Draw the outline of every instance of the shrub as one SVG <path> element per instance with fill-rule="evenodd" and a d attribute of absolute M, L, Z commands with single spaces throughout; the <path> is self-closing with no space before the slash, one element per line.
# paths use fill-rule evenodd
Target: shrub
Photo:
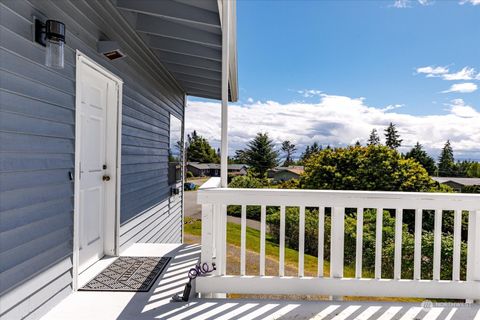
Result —
<path fill-rule="evenodd" d="M 246 175 L 244 176 L 237 176 L 233 178 L 229 185 L 229 188 L 262 188 L 263 186 L 262 180 L 251 175 Z"/>
<path fill-rule="evenodd" d="M 245 176 L 237 176 L 233 178 L 229 185 L 229 188 L 262 188 L 263 186 L 262 180 L 251 175 L 247 175 Z M 260 220 L 260 206 L 247 206 L 247 219 Z M 241 217 L 241 206 L 235 205 L 231 205 L 227 207 L 227 214 L 232 216 Z"/>
<path fill-rule="evenodd" d="M 364 213 L 363 236 L 363 248 L 362 263 L 365 276 L 373 276 L 375 265 L 376 221 L 376 210 L 368 209 Z M 395 219 L 389 210 L 384 210 L 383 215 L 382 246 L 382 277 L 392 278 L 394 269 L 395 235 Z M 356 258 L 356 211 L 346 211 L 345 218 L 344 259 L 344 264 L 354 266 Z M 318 252 L 318 209 L 307 208 L 305 214 L 305 253 L 316 256 Z M 414 234 L 409 232 L 407 224 L 403 224 L 402 233 L 402 278 L 413 278 Z M 290 248 L 298 250 L 299 222 L 299 209 L 295 207 L 287 207 L 285 218 L 285 245 Z M 433 231 L 423 231 L 422 238 L 422 262 L 421 267 L 422 279 L 431 279 L 433 268 Z M 441 279 L 451 279 L 453 258 L 453 235 L 447 232 L 442 235 L 442 260 Z M 270 232 L 274 240 L 279 242 L 280 213 L 278 208 L 272 207 L 270 214 L 266 217 Z M 330 241 L 331 219 L 330 208 L 326 208 L 324 227 L 324 256 L 326 260 L 330 260 Z M 466 256 L 467 244 L 462 240 L 461 247 L 461 278 L 465 279 L 466 269 Z"/>

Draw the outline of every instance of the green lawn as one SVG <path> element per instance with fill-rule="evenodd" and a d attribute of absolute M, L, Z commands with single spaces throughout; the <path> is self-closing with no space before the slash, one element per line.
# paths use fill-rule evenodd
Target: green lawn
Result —
<path fill-rule="evenodd" d="M 248 250 L 259 253 L 260 249 L 260 231 L 247 227 L 246 230 L 246 245 Z M 241 228 L 239 224 L 231 223 L 227 223 L 227 243 L 240 247 L 240 240 Z M 266 256 L 278 261 L 279 253 L 279 245 L 275 243 L 271 236 L 267 233 L 265 247 Z M 304 256 L 304 267 L 305 273 L 314 274 L 316 275 L 318 261 L 317 257 L 306 254 Z M 290 248 L 285 247 L 285 264 L 297 268 L 298 264 L 298 251 Z M 201 236 L 201 223 L 200 219 L 195 221 L 187 222 L 185 225 L 185 233 L 197 236 Z M 346 265 L 344 273 L 345 277 L 353 277 L 355 273 L 354 268 L 347 266 Z M 324 266 L 324 272 L 326 276 L 329 275 L 330 266 L 328 261 L 325 261 Z"/>

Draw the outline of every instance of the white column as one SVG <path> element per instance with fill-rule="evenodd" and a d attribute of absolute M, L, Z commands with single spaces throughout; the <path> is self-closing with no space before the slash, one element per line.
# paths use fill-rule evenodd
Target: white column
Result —
<path fill-rule="evenodd" d="M 229 68 L 229 41 L 230 23 L 229 19 L 230 1 L 223 0 L 222 3 L 222 80 L 221 95 L 222 99 L 221 116 L 221 187 L 227 187 L 228 165 L 228 92 Z"/>

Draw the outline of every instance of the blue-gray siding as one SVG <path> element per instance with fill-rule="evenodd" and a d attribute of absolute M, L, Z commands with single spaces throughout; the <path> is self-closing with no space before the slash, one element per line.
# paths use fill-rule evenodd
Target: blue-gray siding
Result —
<path fill-rule="evenodd" d="M 122 124 L 121 231 L 120 244 L 123 248 L 134 242 L 181 242 L 181 197 L 171 198 L 167 179 L 169 124 L 169 113 L 183 119 L 184 94 L 174 81 L 152 60 L 139 56 L 143 45 L 132 35 L 134 31 L 118 26 L 117 12 L 109 10 L 111 4 L 106 1 L 97 2 L 93 1 L 1 0 L 0 7 L 0 275 L 0 293 L 8 304 L 0 306 L 0 316 L 6 318 L 37 318 L 55 302 L 66 296 L 71 290 L 71 266 L 73 223 L 73 183 L 69 178 L 69 172 L 74 172 L 75 112 L 75 48 L 81 51 L 123 79 L 124 83 Z M 32 42 L 32 16 L 40 13 L 47 17 L 65 22 L 67 27 L 67 46 L 65 52 L 65 68 L 59 71 L 44 66 L 45 49 Z M 95 45 L 101 34 L 106 34 L 124 45 L 129 57 L 121 61 L 109 62 L 96 53 Z M 21 286 L 40 277 L 48 279 L 26 297 L 15 292 L 22 292 Z"/>

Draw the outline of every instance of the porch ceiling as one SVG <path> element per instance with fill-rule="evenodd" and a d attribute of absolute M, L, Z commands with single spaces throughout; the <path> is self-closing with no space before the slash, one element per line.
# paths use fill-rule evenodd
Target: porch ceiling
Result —
<path fill-rule="evenodd" d="M 166 68 L 183 88 L 188 95 L 221 100 L 222 41 L 222 31 L 219 7 L 221 1 L 213 0 L 164 0 L 160 1 L 142 0 L 117 0 L 113 2 L 124 17 Z M 229 98 L 232 102 L 237 100 L 237 86 L 235 37 L 232 38 L 233 52 L 230 60 Z"/>

